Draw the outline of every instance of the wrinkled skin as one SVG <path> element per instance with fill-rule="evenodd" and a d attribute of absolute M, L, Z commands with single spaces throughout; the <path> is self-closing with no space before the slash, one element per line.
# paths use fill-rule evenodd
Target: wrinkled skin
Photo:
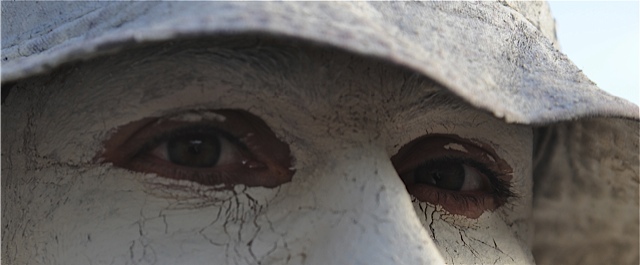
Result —
<path fill-rule="evenodd" d="M 8 264 L 392 264 L 466 264 L 475 263 L 522 264 L 533 263 L 531 252 L 531 127 L 507 124 L 467 105 L 430 80 L 393 65 L 325 48 L 294 48 L 278 42 L 234 41 L 225 42 L 192 42 L 145 48 L 71 66 L 50 75 L 16 84 L 3 107 L 2 154 L 2 260 Z M 291 150 L 295 171 L 291 181 L 274 188 L 235 186 L 230 190 L 216 190 L 212 187 L 119 168 L 99 158 L 108 139 L 122 126 L 148 117 L 160 117 L 192 109 L 244 109 L 262 119 Z M 440 205 L 420 201 L 409 194 L 390 159 L 403 145 L 429 133 L 454 135 L 486 144 L 513 169 L 510 190 L 517 195 L 496 209 L 472 217 L 451 213 Z"/>

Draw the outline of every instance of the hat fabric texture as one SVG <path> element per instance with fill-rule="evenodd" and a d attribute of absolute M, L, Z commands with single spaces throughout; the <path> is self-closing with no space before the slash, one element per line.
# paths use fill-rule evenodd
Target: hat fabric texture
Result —
<path fill-rule="evenodd" d="M 339 48 L 356 54 L 378 58 L 413 70 L 436 81 L 470 104 L 510 123 L 528 124 L 536 127 L 536 152 L 534 178 L 534 217 L 536 224 L 534 252 L 539 263 L 562 263 L 584 261 L 599 263 L 638 263 L 638 194 L 639 172 L 638 145 L 640 112 L 636 105 L 608 94 L 597 87 L 559 50 L 555 35 L 555 25 L 547 4 L 543 2 L 246 2 L 64 2 L 2 2 L 2 83 L 14 82 L 36 75 L 45 74 L 65 63 L 89 59 L 148 43 L 199 37 L 227 36 L 231 34 L 266 34 L 278 37 L 299 39 Z"/>

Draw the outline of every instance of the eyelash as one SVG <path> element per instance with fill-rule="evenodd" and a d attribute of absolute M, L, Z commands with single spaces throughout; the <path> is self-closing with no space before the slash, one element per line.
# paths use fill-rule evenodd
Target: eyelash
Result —
<path fill-rule="evenodd" d="M 484 164 L 470 158 L 453 156 L 444 156 L 442 157 L 433 159 L 426 161 L 422 164 L 432 163 L 453 162 L 468 165 L 476 169 L 485 176 L 488 178 L 490 187 L 489 186 L 488 194 L 479 195 L 478 192 L 453 191 L 437 188 L 439 193 L 445 196 L 449 196 L 464 203 L 463 205 L 473 204 L 473 206 L 480 207 L 483 201 L 490 196 L 494 199 L 496 204 L 502 204 L 511 198 L 518 197 L 511 189 L 511 186 L 509 182 L 498 177 L 500 174 L 492 170 Z"/>
<path fill-rule="evenodd" d="M 517 197 L 513 191 L 510 182 L 512 170 L 507 163 L 496 155 L 491 146 L 474 140 L 464 139 L 454 135 L 431 134 L 423 136 L 408 143 L 404 146 L 391 158 L 396 170 L 405 184 L 409 193 L 417 201 L 441 206 L 451 214 L 463 215 L 469 218 L 477 218 L 484 212 L 488 210 L 492 211 L 505 204 L 511 198 Z M 452 149 L 451 145 L 459 147 Z"/>

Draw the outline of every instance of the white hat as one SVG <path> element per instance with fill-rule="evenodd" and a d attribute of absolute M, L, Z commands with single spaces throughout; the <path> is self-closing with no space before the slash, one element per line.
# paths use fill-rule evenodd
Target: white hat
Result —
<path fill-rule="evenodd" d="M 535 211 L 536 233 L 534 251 L 539 262 L 565 263 L 572 260 L 568 253 L 577 253 L 610 263 L 621 257 L 638 260 L 639 111 L 636 105 L 603 92 L 557 49 L 554 21 L 545 2 L 185 2 L 65 2 L 12 2 L 2 1 L 2 80 L 4 84 L 48 72 L 68 62 L 82 60 L 148 43 L 207 36 L 212 37 L 233 34 L 265 34 L 285 38 L 294 38 L 339 48 L 358 54 L 374 57 L 407 67 L 436 81 L 472 105 L 508 122 L 536 126 Z"/>

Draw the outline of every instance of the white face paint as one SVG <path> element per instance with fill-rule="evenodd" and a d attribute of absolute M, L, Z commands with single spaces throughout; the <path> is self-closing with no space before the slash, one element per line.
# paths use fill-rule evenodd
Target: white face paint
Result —
<path fill-rule="evenodd" d="M 348 264 L 534 263 L 529 248 L 531 236 L 531 160 L 532 130 L 528 127 L 507 124 L 468 106 L 428 80 L 398 67 L 337 51 L 315 48 L 304 48 L 251 40 L 226 43 L 202 42 L 172 44 L 133 51 L 75 66 L 55 74 L 17 84 L 3 107 L 2 222 L 2 259 L 8 263 L 79 264 Z M 151 117 L 182 122 L 225 121 L 230 119 L 215 111 L 222 109 L 245 110 L 262 119 L 279 138 L 290 147 L 295 173 L 290 182 L 272 188 L 237 185 L 225 190 L 223 185 L 206 185 L 128 170 L 96 160 L 104 154 L 104 142 L 119 134 L 118 128 Z M 483 161 L 504 161 L 512 171 L 507 177 L 512 195 L 495 208 L 483 209 L 481 204 L 463 200 L 456 192 L 430 188 L 441 203 L 423 202 L 409 193 L 390 159 L 406 145 L 434 135 L 450 136 L 440 149 L 467 155 L 476 150 L 485 150 Z M 465 163 L 463 172 L 483 175 L 473 164 Z M 430 149 L 416 151 L 430 155 Z"/>

